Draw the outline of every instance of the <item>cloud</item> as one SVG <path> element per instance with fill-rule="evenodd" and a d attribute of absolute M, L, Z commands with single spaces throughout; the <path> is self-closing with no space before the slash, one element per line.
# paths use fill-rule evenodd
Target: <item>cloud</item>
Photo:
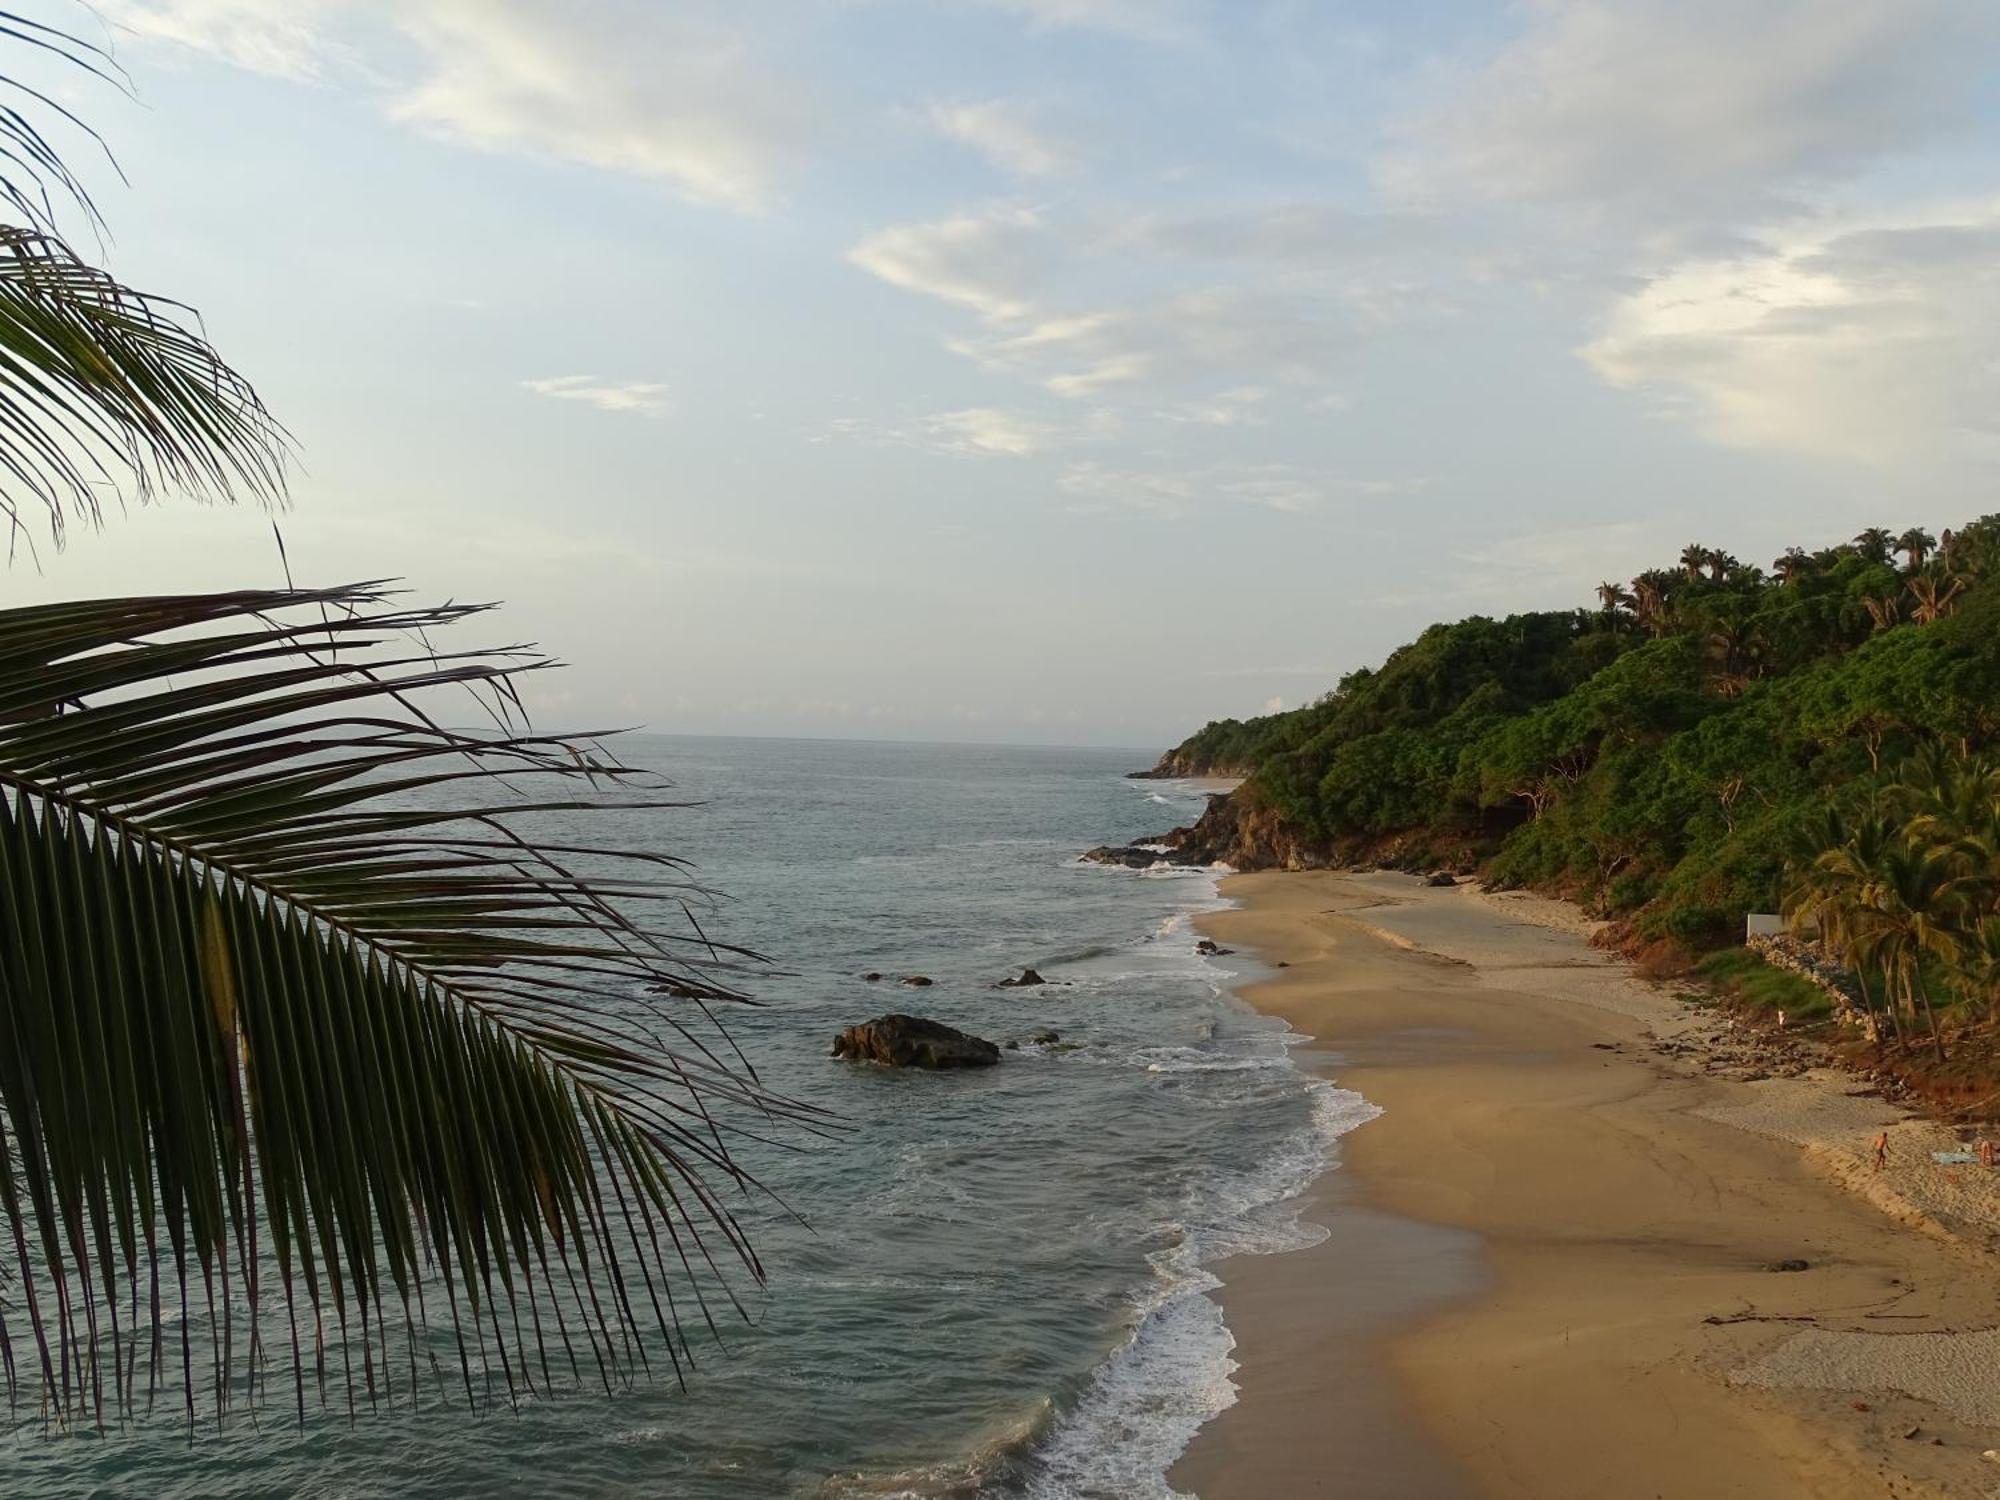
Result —
<path fill-rule="evenodd" d="M 590 375 L 568 375 L 523 380 L 522 388 L 539 395 L 555 399 L 579 401 L 605 411 L 657 416 L 669 410 L 668 388 L 662 384 L 647 382 L 607 382 Z"/>
<path fill-rule="evenodd" d="M 170 41 L 258 71 L 303 80 L 321 79 L 340 69 L 381 90 L 389 117 L 429 134 L 481 150 L 569 161 L 662 182 L 689 199 L 754 210 L 770 202 L 780 170 L 805 149 L 812 123 L 804 89 L 762 64 L 723 8 L 701 3 L 667 6 L 632 0 L 575 0 L 559 8 L 529 0 L 427 0 L 422 4 L 394 4 L 387 0 L 115 0 L 109 19 L 139 35 Z"/>
<path fill-rule="evenodd" d="M 929 414 L 910 421 L 884 424 L 855 417 L 836 418 L 810 440 L 816 443 L 848 438 L 881 446 L 910 448 L 932 453 L 978 457 L 1027 457 L 1089 441 L 1100 441 L 1116 433 L 1117 424 L 1108 412 L 1091 412 L 1080 420 L 1053 421 L 1023 412 L 990 407 L 974 407 Z"/>
<path fill-rule="evenodd" d="M 1051 428 L 1015 414 L 992 408 L 972 408 L 938 414 L 926 419 L 926 430 L 934 443 L 947 451 L 987 455 L 1026 456 L 1042 451 L 1055 437 Z"/>
<path fill-rule="evenodd" d="M 2000 426 L 2000 203 L 1948 211 L 1908 212 L 1891 221 L 1774 235 L 1762 248 L 1733 257 L 1696 259 L 1672 266 L 1617 301 L 1582 357 L 1614 385 L 1651 393 L 1663 415 L 1690 421 L 1709 439 L 1729 446 L 1778 449 L 1887 466 L 1991 444 Z"/>
<path fill-rule="evenodd" d="M 1057 479 L 1057 489 L 1079 502 L 1077 510 L 1093 514 L 1121 510 L 1173 520 L 1201 511 L 1247 506 L 1288 514 L 1318 513 L 1345 501 L 1416 493 L 1429 483 L 1420 477 L 1359 479 L 1275 462 L 1154 470 L 1126 469 L 1085 460 L 1068 466 Z"/>
<path fill-rule="evenodd" d="M 996 99 L 981 102 L 933 104 L 927 114 L 931 126 L 945 137 L 978 151 L 999 169 L 1017 177 L 1041 178 L 1067 174 L 1077 167 L 1076 155 L 1071 146 L 1042 130 L 1035 124 L 1031 108 L 1018 102 Z"/>
<path fill-rule="evenodd" d="M 985 320 L 999 322 L 1025 318 L 1032 312 L 1034 291 L 1046 272 L 1051 249 L 1040 214 L 1030 208 L 1000 205 L 935 222 L 893 226 L 866 237 L 848 253 L 849 262 L 890 284 L 972 309 Z"/>
<path fill-rule="evenodd" d="M 1404 195 L 1448 205 L 1470 199 L 1561 201 L 1660 216 L 1769 207 L 1799 185 L 1843 176 L 1866 160 L 1910 146 L 1958 119 L 2000 33 L 1993 7 L 1954 0 L 1607 0 L 1530 0 L 1525 27 L 1482 66 L 1442 77 L 1435 106 L 1404 122 L 1402 144 L 1383 162 L 1383 180 Z"/>
<path fill-rule="evenodd" d="M 1351 340 L 1343 310 L 1311 292 L 1221 286 L 1182 290 L 1147 304 L 1048 317 L 995 333 L 956 340 L 951 346 L 989 368 L 1027 374 L 1053 393 L 1067 397 L 1095 396 L 1110 388 L 1136 385 L 1177 386 L 1254 376 L 1268 380 L 1311 381 L 1327 359 Z"/>
<path fill-rule="evenodd" d="M 951 3 L 1009 12 L 1022 17 L 1037 29 L 1076 29 L 1105 31 L 1153 41 L 1183 41 L 1197 34 L 1187 0 L 946 0 Z"/>

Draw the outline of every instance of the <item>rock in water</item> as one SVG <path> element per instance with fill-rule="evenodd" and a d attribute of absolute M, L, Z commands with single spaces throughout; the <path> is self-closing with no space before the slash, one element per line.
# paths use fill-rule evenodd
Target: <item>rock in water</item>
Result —
<path fill-rule="evenodd" d="M 1018 977 L 1006 979 L 998 983 L 997 988 L 1013 988 L 1042 986 L 1048 983 L 1033 967 L 1026 967 Z"/>
<path fill-rule="evenodd" d="M 991 1066 L 1001 1059 L 998 1045 L 933 1020 L 901 1014 L 889 1014 L 849 1028 L 834 1038 L 832 1057 L 875 1062 L 890 1066 L 936 1069 Z"/>
<path fill-rule="evenodd" d="M 922 975 L 913 975 L 904 977 L 900 982 L 907 987 L 918 988 L 931 986 L 934 982 L 930 977 Z"/>
<path fill-rule="evenodd" d="M 1196 944 L 1195 951 L 1200 956 L 1223 956 L 1231 954 L 1235 951 L 1208 939 L 1202 939 Z"/>

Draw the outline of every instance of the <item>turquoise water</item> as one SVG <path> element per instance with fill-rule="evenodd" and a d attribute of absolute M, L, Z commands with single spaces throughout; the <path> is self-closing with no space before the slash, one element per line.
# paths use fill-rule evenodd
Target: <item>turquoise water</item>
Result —
<path fill-rule="evenodd" d="M 731 1031 L 773 1087 L 837 1113 L 842 1131 L 744 1152 L 754 1171 L 808 1221 L 802 1226 L 756 1200 L 740 1205 L 771 1278 L 720 1348 L 696 1338 L 701 1365 L 683 1394 L 669 1378 L 614 1395 L 586 1389 L 475 1414 L 443 1407 L 360 1418 L 313 1414 L 303 1432 L 280 1410 L 189 1442 L 171 1420 L 105 1436 L 13 1439 L 4 1489 L 13 1495 L 646 1496 L 715 1500 L 900 1495 L 1165 1496 L 1164 1470 L 1199 1422 L 1229 1400 L 1229 1336 L 1211 1302 L 1203 1263 L 1236 1250 L 1281 1248 L 1307 1240 L 1285 1200 L 1323 1167 L 1327 1144 L 1368 1107 L 1290 1066 L 1285 1028 L 1240 1006 L 1225 989 L 1245 959 L 1198 959 L 1188 916 L 1218 900 L 1205 871 L 1132 872 L 1079 864 L 1077 850 L 1159 831 L 1194 815 L 1202 799 L 1186 788 L 1123 779 L 1141 753 L 638 737 L 622 750 L 705 805 L 633 816 L 620 838 L 694 858 L 704 879 L 732 896 L 709 927 L 781 962 L 754 986 L 769 1008 L 735 1015 Z M 1026 1046 L 984 1073 L 928 1075 L 834 1063 L 825 1053 L 839 1028 L 895 1008 L 919 1011 L 1002 1042 L 1054 1028 L 1075 1051 Z M 1026 964 L 1062 985 L 1022 991 L 991 988 Z M 924 991 L 861 981 L 865 970 L 932 976 Z"/>

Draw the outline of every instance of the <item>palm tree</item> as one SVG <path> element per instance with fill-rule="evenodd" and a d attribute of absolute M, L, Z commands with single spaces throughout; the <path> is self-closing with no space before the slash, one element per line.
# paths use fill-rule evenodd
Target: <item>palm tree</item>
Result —
<path fill-rule="evenodd" d="M 1891 593 L 1878 596 L 1864 596 L 1860 601 L 1870 618 L 1875 631 L 1887 630 L 1900 623 L 1901 603 L 1898 597 Z"/>
<path fill-rule="evenodd" d="M 1631 592 L 1635 617 L 1655 638 L 1663 636 L 1670 625 L 1670 597 L 1674 577 L 1661 570 L 1649 570 L 1632 579 Z"/>
<path fill-rule="evenodd" d="M 1615 618 L 1622 608 L 1630 607 L 1634 602 L 1632 594 L 1618 583 L 1606 581 L 1601 583 L 1596 590 L 1596 594 L 1599 599 L 1602 612 L 1605 616 Z"/>
<path fill-rule="evenodd" d="M 1709 549 L 1705 562 L 1712 580 L 1716 582 L 1723 582 L 1732 569 L 1740 567 L 1740 561 L 1723 549 Z"/>
<path fill-rule="evenodd" d="M 1855 536 L 1853 544 L 1857 552 L 1867 561 L 1885 564 L 1889 559 L 1895 541 L 1890 532 L 1880 527 L 1870 527 Z"/>
<path fill-rule="evenodd" d="M 1904 554 L 1907 571 L 1914 573 L 1921 568 L 1926 558 L 1937 544 L 1935 538 L 1918 526 L 1903 531 L 1894 541 L 1894 548 Z"/>
<path fill-rule="evenodd" d="M 1680 565 L 1686 578 L 1691 581 L 1699 580 L 1713 555 L 1710 548 L 1697 543 L 1692 543 L 1684 547 L 1679 559 Z"/>
<path fill-rule="evenodd" d="M 1958 596 L 1965 590 L 1966 583 L 1963 577 L 1953 576 L 1933 569 L 1916 574 L 1909 579 L 1907 587 L 1912 600 L 1911 619 L 1918 624 L 1930 623 L 1951 614 Z"/>
<path fill-rule="evenodd" d="M 1773 561 L 1773 570 L 1783 583 L 1791 583 L 1795 578 L 1815 570 L 1814 559 L 1801 548 L 1792 547 Z"/>
<path fill-rule="evenodd" d="M 674 857 L 628 843 L 530 837 L 551 816 L 631 833 L 631 811 L 671 804 L 588 739 L 534 735 L 519 719 L 519 680 L 549 665 L 528 650 L 444 651 L 430 638 L 478 610 L 409 607 L 381 584 L 97 600 L 0 610 L 0 1205 L 12 1234 L 14 1283 L 0 1312 L 0 1359 L 61 1424 L 133 1411 L 164 1387 L 189 1424 L 267 1391 L 275 1315 L 298 1417 L 338 1360 L 347 1399 L 415 1400 L 438 1343 L 455 1352 L 464 1395 L 546 1389 L 591 1369 L 606 1385 L 652 1368 L 649 1346 L 678 1371 L 692 1355 L 682 1315 L 705 1320 L 761 1269 L 722 1190 L 750 1185 L 729 1149 L 745 1129 L 811 1115 L 770 1095 L 711 1024 L 711 1007 L 738 1001 L 750 954 L 707 940 L 696 915 L 703 896 Z M 72 252 L 39 213 L 44 182 L 0 182 L 27 225 L 0 231 L 0 507 L 18 538 L 37 507 L 58 547 L 68 519 L 97 519 L 99 487 L 281 499 L 285 439 L 252 390 L 166 302 L 128 289 Z M 21 112 L 0 109 L 0 162 L 89 202 Z M 0 31 L 96 71 L 102 59 L 86 46 L 11 16 Z M 438 692 L 472 692 L 492 728 L 454 730 L 428 701 Z"/>

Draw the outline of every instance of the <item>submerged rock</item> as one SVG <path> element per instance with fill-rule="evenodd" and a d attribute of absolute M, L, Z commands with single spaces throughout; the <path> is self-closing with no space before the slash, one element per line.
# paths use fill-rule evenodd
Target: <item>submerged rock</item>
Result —
<path fill-rule="evenodd" d="M 1087 861 L 1136 869 L 1144 869 L 1163 864 L 1185 863 L 1170 853 L 1140 845 L 1123 846 L 1101 846 L 1087 851 L 1080 857 Z"/>
<path fill-rule="evenodd" d="M 1202 956 L 1222 956 L 1232 954 L 1234 950 L 1223 946 L 1210 939 L 1202 939 L 1195 945 L 1195 952 Z"/>
<path fill-rule="evenodd" d="M 900 982 L 906 987 L 919 988 L 932 986 L 934 982 L 929 976 L 920 975 L 905 976 Z"/>
<path fill-rule="evenodd" d="M 942 1069 L 991 1066 L 999 1061 L 1000 1049 L 997 1045 L 934 1020 L 902 1014 L 888 1014 L 848 1028 L 835 1038 L 830 1056 L 891 1066 Z"/>
<path fill-rule="evenodd" d="M 1003 989 L 1042 986 L 1049 982 L 1032 967 L 1026 967 L 1019 976 L 1000 981 L 995 987 Z"/>
<path fill-rule="evenodd" d="M 879 971 L 869 971 L 858 976 L 863 980 L 867 982 L 880 982 L 885 976 Z"/>

